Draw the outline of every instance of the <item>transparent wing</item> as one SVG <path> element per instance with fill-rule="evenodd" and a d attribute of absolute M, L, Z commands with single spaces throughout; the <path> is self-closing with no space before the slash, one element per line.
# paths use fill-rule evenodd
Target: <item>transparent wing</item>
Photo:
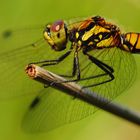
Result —
<path fill-rule="evenodd" d="M 42 91 L 42 94 L 44 94 L 39 100 L 39 101 L 34 107 L 30 107 L 26 114 L 25 115 L 22 123 L 22 127 L 25 132 L 35 133 L 42 132 L 46 132 L 56 128 L 65 124 L 80 120 L 94 113 L 97 108 L 88 104 L 77 99 L 75 99 L 69 96 L 64 93 L 54 89 L 47 89 L 47 91 Z"/>
<path fill-rule="evenodd" d="M 51 88 L 44 89 L 44 86 L 28 78 L 25 73 L 25 68 L 28 63 L 49 59 L 54 59 L 60 56 L 66 52 L 57 53 L 52 51 L 48 45 L 47 46 L 45 41 L 44 44 L 40 39 L 42 35 L 42 29 L 38 29 L 36 30 L 26 30 L 15 32 L 9 30 L 1 34 L 0 42 L 1 46 L 0 59 L 0 74 L 1 72 L 0 81 L 0 100 L 13 98 L 33 94 L 37 95 L 40 94 L 40 102 L 34 107 L 29 107 L 29 110 L 27 112 L 23 121 L 23 125 L 26 130 L 33 131 L 46 131 L 59 126 L 66 123 L 78 120 L 77 113 L 83 118 L 83 114 L 86 117 L 90 112 L 89 108 L 94 108 L 80 101 L 74 100 L 70 97 L 59 91 L 57 91 Z M 61 74 L 64 73 L 69 74 L 71 73 L 73 58 L 73 53 L 66 61 L 62 62 L 61 65 L 54 67 L 53 66 L 47 67 L 47 69 Z M 58 112 L 59 116 L 56 115 Z M 32 119 L 32 114 L 34 116 Z M 52 116 L 57 116 L 56 118 Z M 47 112 L 43 112 L 47 110 Z"/>
<path fill-rule="evenodd" d="M 115 78 L 113 81 L 97 86 L 94 87 L 94 86 L 89 89 L 99 94 L 101 94 L 107 98 L 112 99 L 117 96 L 119 95 L 132 84 L 135 78 L 136 70 L 136 66 L 134 58 L 129 52 L 122 51 L 122 50 L 116 47 L 113 47 L 115 48 L 100 50 L 96 50 L 95 52 L 91 52 L 91 54 L 99 60 L 106 64 L 114 69 L 114 73 L 113 74 Z M 84 69 L 81 74 L 85 79 L 85 77 L 89 77 L 91 75 L 99 75 L 104 73 L 101 69 L 94 64 L 90 62 L 90 65 L 89 65 L 85 63 L 85 66 L 83 66 L 83 70 Z M 99 83 L 106 80 L 107 79 L 109 79 L 109 75 L 104 76 L 95 78 L 85 81 L 81 81 L 80 84 L 84 86 L 87 86 L 95 83 Z"/>
<path fill-rule="evenodd" d="M 18 96 L 21 97 L 22 95 L 35 94 L 40 94 L 37 101 L 28 109 L 23 119 L 22 126 L 26 131 L 31 132 L 37 132 L 48 131 L 64 124 L 73 122 L 84 118 L 95 112 L 98 109 L 88 104 L 77 99 L 74 99 L 66 94 L 51 88 L 44 89 L 42 85 L 29 79 L 26 75 L 24 70 L 26 65 L 29 63 L 49 59 L 55 59 L 65 53 L 63 51 L 58 53 L 51 50 L 50 47 L 41 41 L 36 41 L 41 38 L 42 38 L 42 34 L 43 29 L 31 30 L 25 30 L 18 32 L 7 31 L 1 34 L 0 43 L 0 74 L 0 99 L 14 98 Z M 90 54 L 98 59 L 112 67 L 113 66 L 115 79 L 108 83 L 100 85 L 101 86 L 92 87 L 89 89 L 103 96 L 112 100 L 123 92 L 127 88 L 131 85 L 133 80 L 135 76 L 135 62 L 133 56 L 129 53 L 122 51 L 116 47 L 110 49 L 104 49 L 91 51 Z M 89 60 L 81 51 L 79 55 L 81 74 L 82 78 L 90 77 L 92 75 L 98 75 L 103 73 L 103 71 Z M 71 55 L 58 65 L 54 66 L 47 67 L 47 69 L 53 72 L 58 74 L 62 74 L 71 75 L 72 71 L 73 53 Z M 86 80 L 77 82 L 85 87 L 94 83 L 98 83 L 110 77 L 107 76 Z M 35 42 L 36 45 L 31 45 Z"/>
<path fill-rule="evenodd" d="M 40 59 L 48 55 L 43 52 L 47 51 L 45 49 L 49 50 L 41 40 L 42 36 L 42 32 L 43 28 L 39 28 L 39 29 L 26 30 L 14 31 L 8 30 L 2 33 L 1 32 L 0 45 L 1 49 L 0 54 L 0 74 L 1 72 L 0 81 L 0 91 L 1 91 L 0 95 L 0 99 L 14 98 L 15 97 L 27 94 L 29 94 L 31 91 L 29 87 L 34 84 L 27 78 L 24 70 L 27 64 L 34 61 L 38 61 Z M 31 93 L 35 93 L 35 91 L 40 87 L 31 89 L 34 91 Z M 36 45 L 34 46 L 31 44 L 35 43 Z M 35 82 L 35 86 L 37 86 L 36 84 Z"/>
<path fill-rule="evenodd" d="M 38 101 L 34 106 L 30 107 L 25 116 L 23 120 L 23 124 L 22 127 L 23 127 L 25 131 L 32 132 L 37 132 L 48 131 L 64 124 L 70 123 L 84 118 L 94 113 L 97 109 L 97 108 L 79 100 L 66 95 L 65 94 L 55 90 L 49 89 L 46 90 L 47 94 L 44 94 L 45 91 L 41 91 L 43 92 L 43 96 L 40 97 Z M 126 52 L 123 51 L 116 47 L 109 49 L 95 50 L 89 53 L 98 59 L 112 67 L 113 66 L 115 79 L 111 82 L 94 87 L 89 88 L 98 94 L 100 94 L 104 97 L 108 98 L 112 100 L 119 95 L 133 83 L 135 75 L 135 67 L 136 69 L 135 61 L 133 57 L 130 53 Z M 80 52 L 79 56 L 81 72 L 81 78 L 85 78 L 90 76 L 93 75 L 98 75 L 104 72 L 90 61 L 86 56 L 81 53 Z M 70 75 L 72 71 L 73 54 L 71 54 L 65 61 L 56 66 L 52 66 L 56 68 L 51 70 L 58 74 L 63 74 Z M 86 85 L 90 85 L 94 83 L 100 82 L 110 77 L 106 76 L 103 77 L 97 78 L 83 81 L 79 81 L 78 83 L 85 86 Z"/>

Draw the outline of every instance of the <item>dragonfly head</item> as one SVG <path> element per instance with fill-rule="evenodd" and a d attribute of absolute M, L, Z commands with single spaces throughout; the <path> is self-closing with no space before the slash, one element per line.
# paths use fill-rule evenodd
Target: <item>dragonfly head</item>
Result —
<path fill-rule="evenodd" d="M 60 20 L 58 21 L 57 21 L 52 24 L 48 24 L 45 29 L 44 32 L 44 37 L 45 39 L 49 44 L 52 48 L 53 49 L 56 51 L 60 51 L 65 49 L 66 48 L 67 40 L 67 29 L 65 24 L 64 21 Z"/>

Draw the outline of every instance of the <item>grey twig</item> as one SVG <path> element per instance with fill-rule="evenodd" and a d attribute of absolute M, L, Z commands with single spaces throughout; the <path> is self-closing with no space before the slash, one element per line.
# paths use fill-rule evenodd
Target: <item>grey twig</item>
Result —
<path fill-rule="evenodd" d="M 91 91 L 86 89 L 81 89 L 83 88 L 79 85 L 73 82 L 71 82 L 65 83 L 66 79 L 44 69 L 38 66 L 34 65 L 30 65 L 26 67 L 26 73 L 33 79 L 46 85 L 46 84 L 61 91 L 66 93 L 67 94 L 80 99 L 99 108 L 111 113 L 125 119 L 138 125 L 140 125 L 140 114 L 131 110 L 130 109 L 113 102 L 112 102 L 106 98 Z"/>

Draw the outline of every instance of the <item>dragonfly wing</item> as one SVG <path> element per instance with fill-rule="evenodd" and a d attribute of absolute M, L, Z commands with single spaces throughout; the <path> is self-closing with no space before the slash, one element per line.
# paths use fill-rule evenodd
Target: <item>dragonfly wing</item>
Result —
<path fill-rule="evenodd" d="M 5 37 L 2 33 L 0 40 L 1 40 L 0 43 L 1 50 L 0 55 L 0 74 L 1 72 L 0 81 L 0 91 L 1 91 L 0 95 L 0 99 L 15 98 L 15 97 L 27 94 L 30 94 L 28 93 L 32 91 L 30 90 L 29 92 L 30 87 L 32 87 L 31 84 L 32 86 L 34 82 L 28 79 L 25 73 L 25 69 L 26 65 L 30 63 L 35 61 L 39 61 L 41 58 L 41 56 L 44 60 L 45 55 L 47 56 L 48 55 L 43 53 L 47 47 L 44 47 L 44 44 L 41 42 L 37 42 L 35 41 L 40 38 L 41 38 L 41 29 L 38 29 L 34 31 L 30 30 L 29 31 L 13 32 L 7 36 Z M 31 45 L 33 44 L 31 43 L 36 42 L 36 45 L 36 46 Z M 38 89 L 34 88 L 32 92 L 34 92 Z"/>
<path fill-rule="evenodd" d="M 136 72 L 136 65 L 135 60 L 132 54 L 128 52 L 123 51 L 120 49 L 116 47 L 112 48 L 106 48 L 102 50 L 96 50 L 90 53 L 94 56 L 94 57 L 106 64 L 114 69 L 114 73 L 113 74 L 115 78 L 113 81 L 97 86 L 90 87 L 90 90 L 92 90 L 97 93 L 102 95 L 112 100 L 114 98 L 119 95 L 133 83 L 135 78 Z M 83 77 L 84 78 L 96 75 L 99 75 L 104 73 L 104 71 L 100 69 L 100 68 L 91 62 L 90 63 L 89 65 L 87 65 L 85 60 L 85 66 L 83 66 L 83 70 L 81 74 Z M 107 76 L 103 76 L 95 78 L 89 79 L 91 80 L 79 81 L 79 82 L 81 85 L 86 86 L 91 85 L 96 83 L 100 83 L 110 78 L 109 75 L 105 75 Z M 92 65 L 90 64 L 92 63 Z"/>
<path fill-rule="evenodd" d="M 66 124 L 79 120 L 88 116 L 94 113 L 97 108 L 79 100 L 72 97 L 64 93 L 54 89 L 52 90 L 51 88 L 46 91 L 42 91 L 43 96 L 41 98 L 40 97 L 38 102 L 34 107 L 30 107 L 26 114 L 25 115 L 22 123 L 22 127 L 25 132 L 35 133 L 42 132 L 46 132 Z"/>
<path fill-rule="evenodd" d="M 34 38 L 32 34 L 35 34 L 31 31 L 29 31 L 29 35 L 26 31 L 25 34 L 21 33 L 14 33 L 12 32 L 7 35 L 1 36 L 0 41 L 1 39 L 0 66 L 0 72 L 1 74 L 0 79 L 1 83 L 0 90 L 1 91 L 0 96 L 0 100 L 7 99 L 11 99 L 11 98 L 15 99 L 15 97 L 20 97 L 33 94 L 39 96 L 40 94 L 39 102 L 27 111 L 23 120 L 23 125 L 26 130 L 33 131 L 46 131 L 57 127 L 61 125 L 75 121 L 85 117 L 94 111 L 94 107 L 88 105 L 63 93 L 54 89 L 50 88 L 45 89 L 43 85 L 31 80 L 27 77 L 25 73 L 25 69 L 26 65 L 32 62 L 37 62 L 41 60 L 51 59 L 55 59 L 62 55 L 64 52 L 57 53 L 52 51 L 50 47 L 42 43 L 38 43 L 34 46 L 31 44 L 40 38 L 41 34 L 41 30 L 35 31 L 36 35 Z M 66 59 L 66 61 L 62 62 L 60 65 L 47 67 L 47 69 L 51 71 L 56 73 L 61 74 L 66 72 L 66 74 L 71 74 L 72 65 L 73 59 L 73 53 L 72 55 Z M 26 38 L 26 34 L 31 37 Z M 88 109 L 92 107 L 92 110 Z"/>
<path fill-rule="evenodd" d="M 80 120 L 96 112 L 97 108 L 79 100 L 80 99 L 74 98 L 71 97 L 54 89 L 53 88 L 53 92 L 50 87 L 50 89 L 47 89 L 47 93 L 46 95 L 44 90 L 43 96 L 39 97 L 39 102 L 32 107 L 31 106 L 25 115 L 22 125 L 25 131 L 32 132 L 39 132 L 48 131 L 64 124 L 70 123 L 75 121 Z M 135 61 L 132 55 L 126 52 L 123 52 L 119 49 L 115 47 L 111 49 L 100 50 L 96 50 L 90 53 L 95 57 L 105 63 L 114 68 L 114 75 L 115 77 L 114 81 L 94 87 L 89 88 L 98 94 L 102 95 L 102 96 L 110 99 L 110 101 L 112 100 L 123 92 L 124 90 L 130 86 L 135 75 Z M 88 77 L 92 75 L 98 75 L 102 73 L 103 73 L 103 71 L 97 67 L 97 66 L 88 60 L 87 61 L 87 56 L 85 56 L 81 53 L 82 54 L 79 54 L 80 65 L 82 78 Z M 70 75 L 72 67 L 72 59 L 73 53 L 72 55 L 59 65 L 57 70 L 55 69 L 55 73 L 60 72 L 60 74 L 62 73 L 58 69 L 65 71 L 66 75 Z M 77 82 L 82 85 L 88 85 L 95 82 L 96 83 L 108 78 L 108 76 L 104 77 L 93 79 L 82 81 Z"/>

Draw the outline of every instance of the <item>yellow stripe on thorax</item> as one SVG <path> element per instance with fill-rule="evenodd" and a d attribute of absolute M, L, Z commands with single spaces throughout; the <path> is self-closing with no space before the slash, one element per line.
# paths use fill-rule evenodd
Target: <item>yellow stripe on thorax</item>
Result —
<path fill-rule="evenodd" d="M 99 33 L 100 32 L 110 32 L 108 30 L 100 26 L 94 26 L 92 29 L 86 32 L 85 33 L 82 38 L 82 41 L 86 41 L 87 40 L 94 34 L 95 35 Z"/>
<path fill-rule="evenodd" d="M 112 36 L 107 39 L 103 40 L 98 43 L 97 42 L 97 46 L 98 48 L 102 47 L 107 48 L 105 47 L 110 47 L 114 45 L 113 37 Z"/>

